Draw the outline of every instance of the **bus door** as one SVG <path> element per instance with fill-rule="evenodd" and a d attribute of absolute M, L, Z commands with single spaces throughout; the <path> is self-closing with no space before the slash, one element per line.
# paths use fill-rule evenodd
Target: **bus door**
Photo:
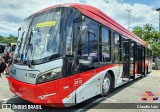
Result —
<path fill-rule="evenodd" d="M 124 38 L 124 36 L 122 40 L 123 44 L 123 52 L 122 50 L 123 58 L 123 71 L 122 80 L 125 81 L 129 81 L 130 79 L 130 53 L 131 43 L 130 39 Z"/>
<path fill-rule="evenodd" d="M 138 53 L 137 57 L 137 61 L 138 71 L 137 72 L 138 74 L 142 74 L 143 70 L 142 72 L 142 52 L 143 50 L 141 45 L 138 45 L 137 48 L 137 53 Z"/>

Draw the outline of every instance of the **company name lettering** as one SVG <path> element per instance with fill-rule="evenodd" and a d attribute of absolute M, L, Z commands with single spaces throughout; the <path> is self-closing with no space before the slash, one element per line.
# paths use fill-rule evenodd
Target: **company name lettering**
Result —
<path fill-rule="evenodd" d="M 137 105 L 137 108 L 140 109 L 158 109 L 158 105 Z"/>
<path fill-rule="evenodd" d="M 13 109 L 42 109 L 41 105 L 14 105 L 13 103 L 12 108 Z"/>

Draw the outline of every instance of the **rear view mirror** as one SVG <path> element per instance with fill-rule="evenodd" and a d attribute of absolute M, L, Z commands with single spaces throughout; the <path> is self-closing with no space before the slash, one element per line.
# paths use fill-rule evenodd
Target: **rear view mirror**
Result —
<path fill-rule="evenodd" d="M 21 26 L 18 30 L 18 38 L 21 30 Z"/>
<path fill-rule="evenodd" d="M 19 32 L 21 30 L 21 26 L 18 30 Z"/>

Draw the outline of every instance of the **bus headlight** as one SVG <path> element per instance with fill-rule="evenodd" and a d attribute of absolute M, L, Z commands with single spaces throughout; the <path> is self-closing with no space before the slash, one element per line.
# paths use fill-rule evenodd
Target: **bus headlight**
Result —
<path fill-rule="evenodd" d="M 36 83 L 37 84 L 45 82 L 51 81 L 55 79 L 57 79 L 61 77 L 61 67 L 57 68 L 55 68 L 51 70 L 37 76 Z"/>

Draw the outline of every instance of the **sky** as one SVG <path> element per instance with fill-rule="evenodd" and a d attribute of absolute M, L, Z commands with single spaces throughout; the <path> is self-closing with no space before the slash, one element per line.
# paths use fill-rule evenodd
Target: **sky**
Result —
<path fill-rule="evenodd" d="M 95 7 L 99 9 L 116 21 L 126 28 L 128 28 L 128 12 L 125 10 L 132 9 L 130 13 L 130 24 L 131 30 L 136 26 L 142 26 L 147 23 L 152 25 L 157 31 L 159 26 L 159 22 L 158 24 L 159 19 L 158 12 L 154 10 L 157 8 L 160 8 L 160 0 L 0 0 L 0 35 L 4 36 L 8 36 L 10 34 L 17 36 L 17 31 L 19 27 L 21 27 L 23 20 L 33 13 L 37 11 L 47 7 L 50 6 L 63 3 L 82 3 L 90 5 Z"/>

